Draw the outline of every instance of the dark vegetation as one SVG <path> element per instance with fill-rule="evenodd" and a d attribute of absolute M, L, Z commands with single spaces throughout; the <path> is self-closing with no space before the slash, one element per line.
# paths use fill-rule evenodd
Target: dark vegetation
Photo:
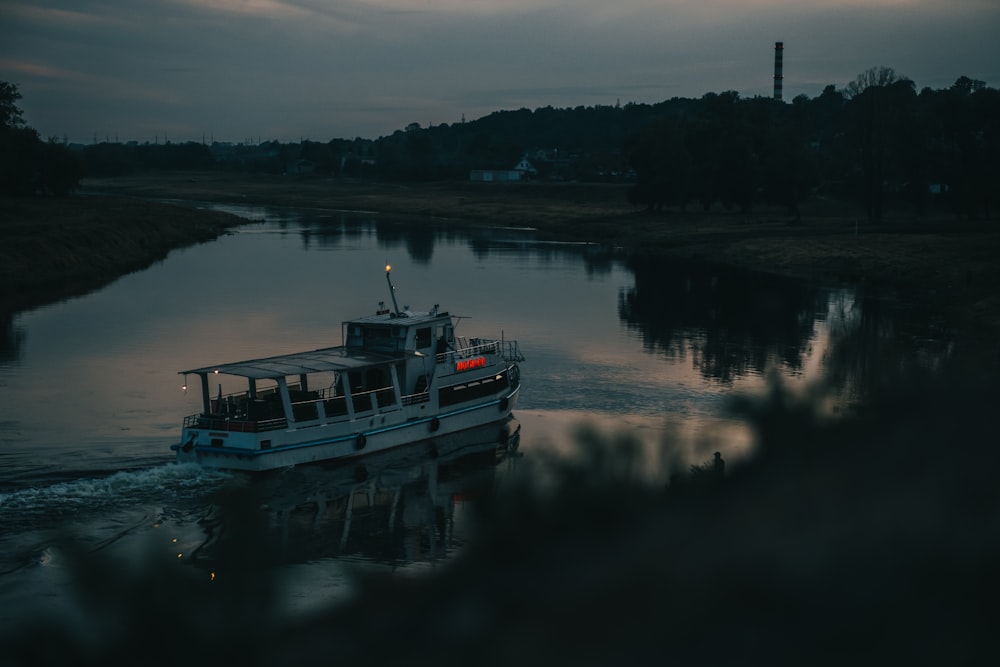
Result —
<path fill-rule="evenodd" d="M 945 212 L 964 218 L 988 218 L 995 213 L 1000 192 L 1000 91 L 963 76 L 948 89 L 917 89 L 914 82 L 885 67 L 867 70 L 841 90 L 829 86 L 815 99 L 802 95 L 787 103 L 761 97 L 746 99 L 734 92 L 708 93 L 698 99 L 675 98 L 655 104 L 499 111 L 473 121 L 422 128 L 416 122 L 388 136 L 375 139 L 230 144 L 197 142 L 152 144 L 97 142 L 70 150 L 54 139 L 45 144 L 21 121 L 16 88 L 4 83 L 4 191 L 19 193 L 41 191 L 65 194 L 81 177 L 121 176 L 151 170 L 214 170 L 372 179 L 397 182 L 464 181 L 474 169 L 512 170 L 523 156 L 533 164 L 535 178 L 552 181 L 625 182 L 633 184 L 628 193 L 631 203 L 652 208 L 722 207 L 749 215 L 760 206 L 777 206 L 798 217 L 802 202 L 816 197 L 858 205 L 867 219 L 882 220 L 889 205 L 918 217 Z"/>
<path fill-rule="evenodd" d="M 434 220 L 534 226 L 544 238 L 602 243 L 820 279 L 916 284 L 937 301 L 1000 324 L 1000 303 L 988 287 L 997 278 L 997 234 L 992 224 L 1000 188 L 1000 91 L 962 76 L 949 89 L 916 91 L 914 83 L 885 68 L 872 68 L 840 91 L 830 85 L 814 100 L 801 95 L 788 104 L 765 98 L 743 99 L 731 92 L 653 104 L 503 111 L 473 121 L 425 128 L 414 124 L 383 138 L 228 145 L 195 143 L 66 145 L 53 139 L 43 143 L 22 118 L 17 87 L 4 82 L 0 88 L 0 186 L 0 202 L 0 271 L 8 310 L 33 303 L 24 290 L 36 285 L 56 299 L 161 258 L 172 246 L 201 241 L 238 220 L 208 219 L 157 204 L 75 198 L 71 204 L 57 202 L 87 179 L 87 191 L 148 198 L 191 199 L 381 212 L 423 223 Z M 469 169 L 510 168 L 524 156 L 538 169 L 533 181 L 505 184 L 468 182 Z M 129 187 L 128 182 L 155 173 L 160 188 Z M 95 252 L 118 265 L 85 256 Z M 174 228 L 157 232 L 158 220 Z"/>
<path fill-rule="evenodd" d="M 61 142 L 54 139 L 43 141 L 36 130 L 25 125 L 22 111 L 16 104 L 22 97 L 16 86 L 0 80 L 0 195 L 48 194 L 62 196 L 70 193 L 75 189 L 83 173 L 82 163 L 78 155 Z"/>
<path fill-rule="evenodd" d="M 993 592 L 1000 583 L 1000 487 L 993 483 L 1000 457 L 992 436 L 991 407 L 998 397 L 994 381 L 997 359 L 974 358 L 932 371 L 904 363 L 888 350 L 866 390 L 865 408 L 832 418 L 816 409 L 824 389 L 811 396 L 799 397 L 776 384 L 765 397 L 735 397 L 731 408 L 754 425 L 759 446 L 755 458 L 727 465 L 724 476 L 682 473 L 665 488 L 644 482 L 634 442 L 627 436 L 578 435 L 579 459 L 547 462 L 526 455 L 522 462 L 548 469 L 547 485 L 528 475 L 508 480 L 479 505 L 478 536 L 454 561 L 422 576 L 358 577 L 359 595 L 345 604 L 293 619 L 278 610 L 279 572 L 271 566 L 279 548 L 261 539 L 265 518 L 251 486 L 244 485 L 217 498 L 224 527 L 214 548 L 212 573 L 151 551 L 140 567 L 66 545 L 79 615 L 31 618 L 2 632 L 6 665 L 116 665 L 140 655 L 147 664 L 299 665 L 320 662 L 437 665 L 582 664 L 710 664 L 715 665 L 974 664 L 991 649 Z"/>

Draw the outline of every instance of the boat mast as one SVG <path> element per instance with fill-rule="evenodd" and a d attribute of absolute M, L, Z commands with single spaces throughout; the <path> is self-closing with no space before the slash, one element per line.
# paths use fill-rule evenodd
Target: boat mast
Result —
<path fill-rule="evenodd" d="M 399 311 L 395 295 L 395 288 L 392 283 L 390 275 L 391 269 L 391 265 L 387 263 L 385 268 L 386 270 L 386 277 L 389 288 L 390 294 L 393 304 L 394 314 L 398 316 L 400 314 Z"/>

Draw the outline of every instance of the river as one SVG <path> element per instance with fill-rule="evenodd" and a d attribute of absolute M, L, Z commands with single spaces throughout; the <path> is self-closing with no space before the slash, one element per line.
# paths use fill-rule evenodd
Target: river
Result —
<path fill-rule="evenodd" d="M 14 621 L 29 609 L 52 614 L 79 614 L 63 540 L 69 537 L 107 562 L 169 556 L 174 566 L 211 569 L 217 492 L 235 485 L 258 484 L 284 574 L 281 603 L 293 610 L 307 609 L 349 596 L 355 571 L 415 574 L 453 556 L 470 538 L 474 521 L 469 508 L 481 491 L 502 483 L 533 459 L 575 456 L 578 429 L 587 426 L 610 439 L 625 432 L 642 444 L 644 481 L 663 485 L 671 470 L 707 461 L 716 450 L 731 463 L 751 454 L 754 442 L 746 426 L 726 410 L 732 396 L 762 392 L 773 376 L 802 391 L 827 378 L 833 338 L 865 328 L 862 306 L 852 291 L 709 267 L 667 264 L 596 245 L 538 242 L 530 230 L 515 228 L 467 229 L 399 224 L 358 213 L 322 214 L 216 206 L 246 216 L 252 222 L 219 240 L 172 252 L 165 260 L 89 294 L 15 315 L 0 363 L 0 625 Z M 177 441 L 182 418 L 200 409 L 198 392 L 184 391 L 179 369 L 340 344 L 342 320 L 373 312 L 389 295 L 382 267 L 391 262 L 398 303 L 424 311 L 436 305 L 462 317 L 458 334 L 517 340 L 524 355 L 521 397 L 515 414 L 522 427 L 517 449 L 498 461 L 474 441 L 441 460 L 429 460 L 419 451 L 401 451 L 369 464 L 361 476 L 355 468 L 290 470 L 261 482 L 174 463 L 169 446 Z"/>

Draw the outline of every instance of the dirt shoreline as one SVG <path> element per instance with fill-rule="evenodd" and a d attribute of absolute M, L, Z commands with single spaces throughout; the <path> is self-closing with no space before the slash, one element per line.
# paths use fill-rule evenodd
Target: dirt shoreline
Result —
<path fill-rule="evenodd" d="M 78 195 L 65 199 L 0 199 L 0 274 L 4 287 L 2 298 L 8 310 L 32 306 L 17 296 L 39 288 L 61 299 L 78 286 L 96 285 L 164 258 L 171 249 L 209 240 L 244 222 L 236 217 L 165 204 L 163 200 L 212 202 L 339 211 L 367 211 L 417 224 L 498 225 L 535 228 L 541 238 L 612 244 L 681 260 L 705 261 L 833 283 L 874 285 L 899 291 L 951 325 L 991 335 L 1000 330 L 1000 297 L 993 286 L 1000 284 L 1000 228 L 991 221 L 971 224 L 944 217 L 915 221 L 908 216 L 873 226 L 857 219 L 849 208 L 834 209 L 829 203 L 811 202 L 797 221 L 777 211 L 762 211 L 749 218 L 733 213 L 670 212 L 650 213 L 631 206 L 627 200 L 627 185 L 559 183 L 496 184 L 460 182 L 420 184 L 399 184 L 343 179 L 201 172 L 152 174 L 84 181 Z"/>

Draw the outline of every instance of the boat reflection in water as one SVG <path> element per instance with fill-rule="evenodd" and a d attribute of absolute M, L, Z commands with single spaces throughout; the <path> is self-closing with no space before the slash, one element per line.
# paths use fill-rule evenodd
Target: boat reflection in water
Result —
<path fill-rule="evenodd" d="M 348 462 L 305 465 L 247 478 L 247 484 L 220 505 L 217 513 L 203 522 L 208 537 L 193 556 L 196 563 L 225 568 L 228 554 L 247 552 L 231 541 L 247 540 L 246 548 L 261 556 L 261 544 L 267 545 L 268 564 L 304 563 L 321 559 L 338 558 L 400 565 L 443 558 L 464 542 L 456 527 L 456 509 L 490 491 L 496 482 L 497 465 L 516 456 L 520 438 L 520 424 L 512 415 L 476 428 L 436 437 L 373 454 Z M 247 531 L 240 511 L 253 508 L 257 511 L 252 531 Z M 230 523 L 242 525 L 230 531 Z"/>

